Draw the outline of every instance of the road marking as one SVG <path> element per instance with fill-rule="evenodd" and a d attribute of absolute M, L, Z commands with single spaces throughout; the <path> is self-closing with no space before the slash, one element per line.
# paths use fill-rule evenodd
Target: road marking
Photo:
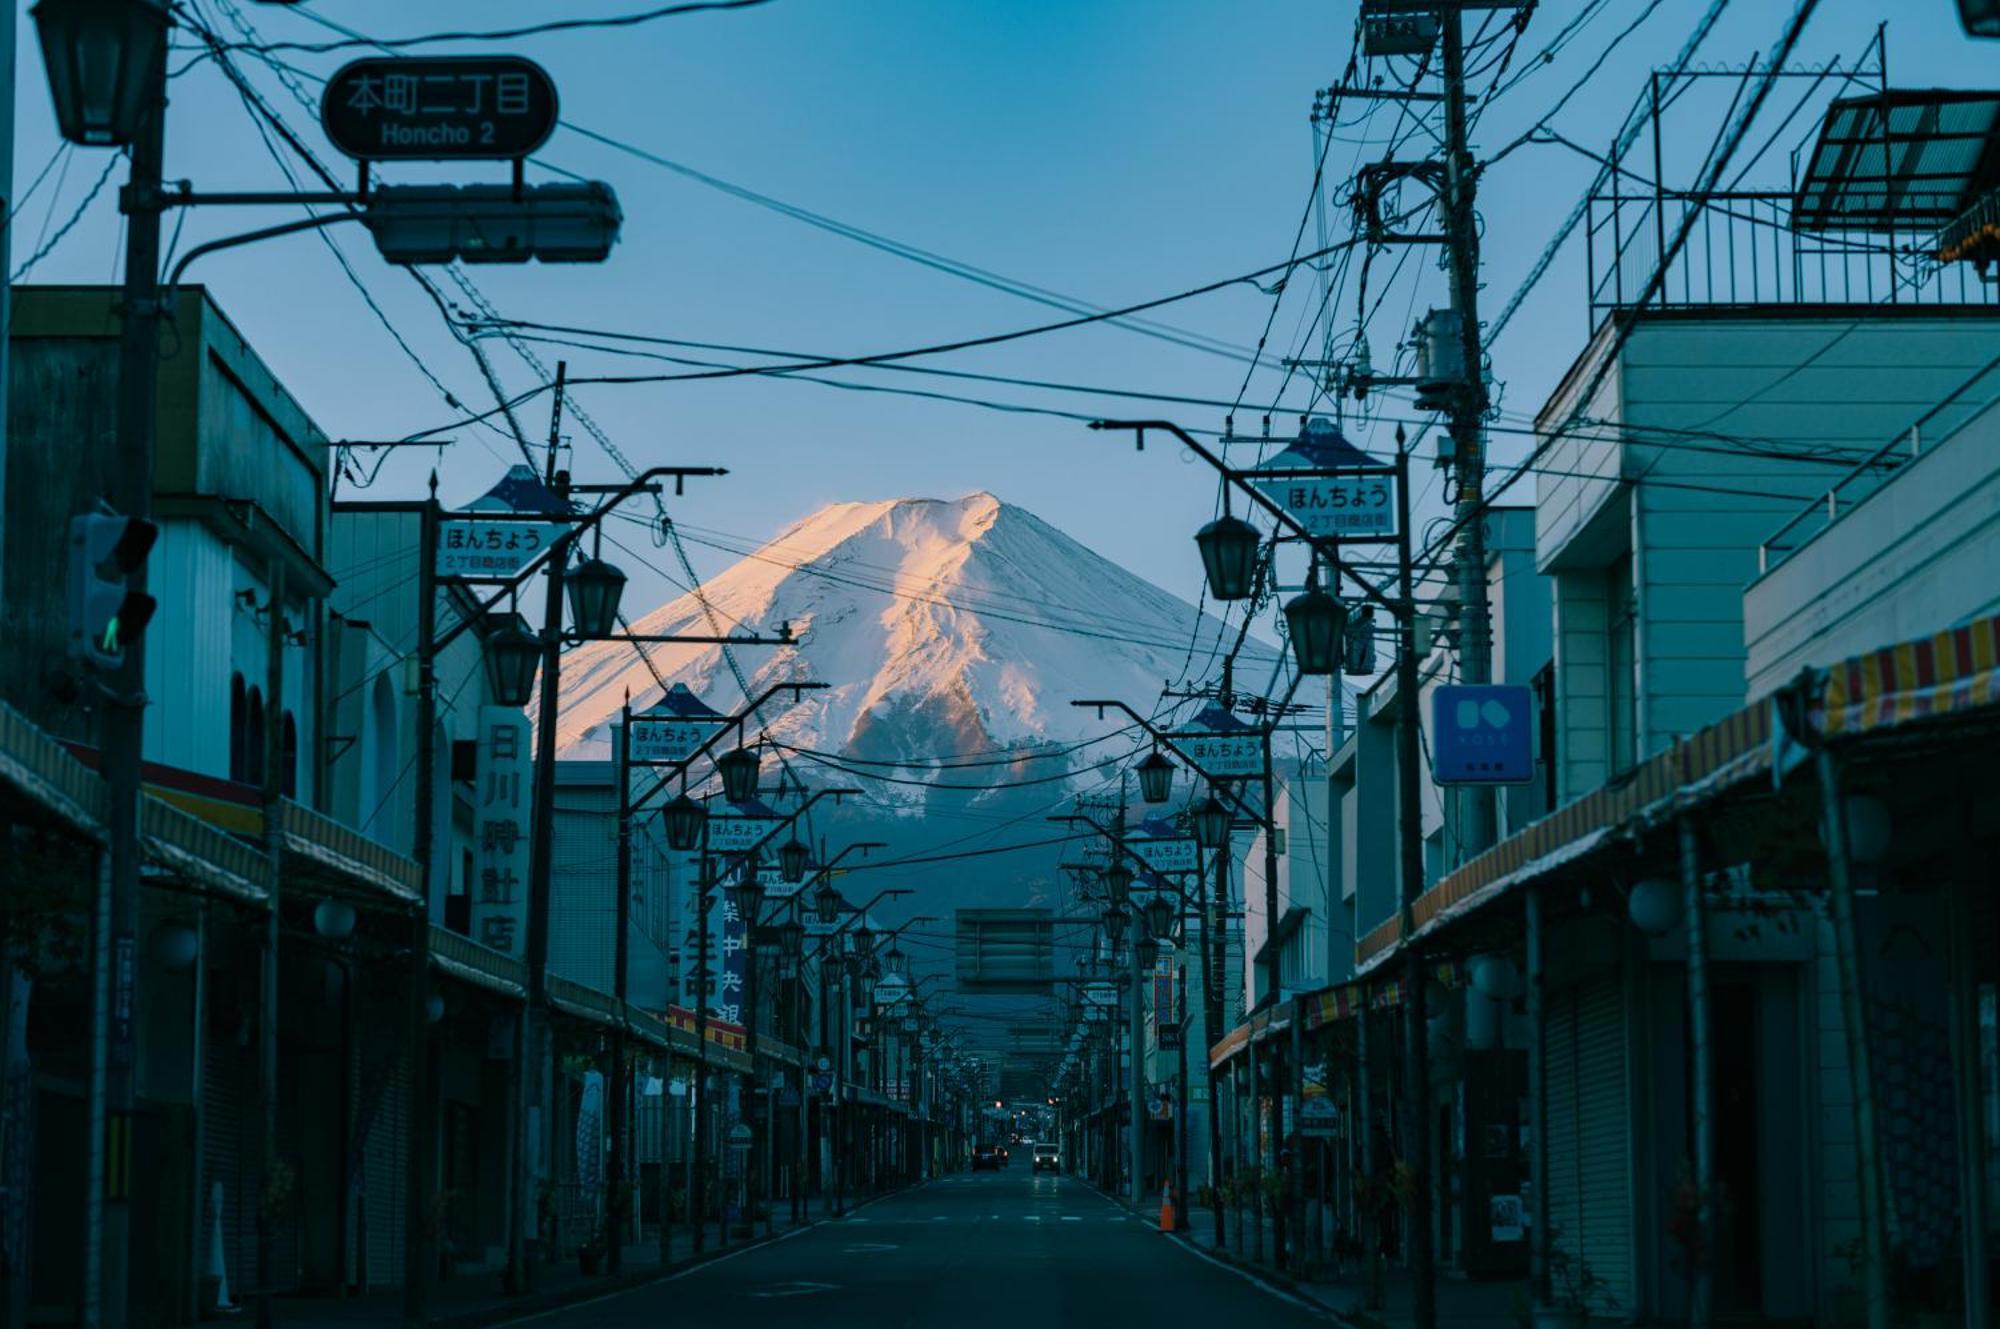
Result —
<path fill-rule="evenodd" d="M 1063 1215 L 1061 1221 L 1066 1222 L 1083 1222 L 1081 1216 L 1068 1215 Z"/>
<path fill-rule="evenodd" d="M 885 1243 L 861 1243 L 845 1246 L 845 1253 L 882 1253 L 898 1250 L 898 1245 Z"/>
<path fill-rule="evenodd" d="M 838 1285 L 806 1281 L 797 1281 L 769 1287 L 759 1291 L 751 1292 L 750 1296 L 758 1298 L 779 1298 L 805 1295 L 838 1289 Z"/>

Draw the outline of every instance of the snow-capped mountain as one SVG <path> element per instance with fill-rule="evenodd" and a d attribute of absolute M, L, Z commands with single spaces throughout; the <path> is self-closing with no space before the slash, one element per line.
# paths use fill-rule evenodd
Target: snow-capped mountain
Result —
<path fill-rule="evenodd" d="M 1113 697 L 1149 711 L 1165 681 L 1181 677 L 1197 615 L 1194 607 L 1089 550 L 1031 514 L 983 492 L 955 500 L 904 499 L 830 505 L 783 531 L 705 585 L 710 614 L 689 594 L 632 621 L 642 634 L 774 633 L 788 623 L 798 639 L 795 646 L 736 648 L 753 696 L 778 680 L 809 679 L 829 685 L 794 707 L 774 699 L 757 725 L 786 745 L 873 763 L 931 763 L 941 756 L 1035 751 L 1105 734 L 1123 720 L 1071 707 L 1072 698 Z M 609 756 L 609 730 L 629 689 L 635 713 L 659 702 L 663 690 L 630 645 L 593 642 L 564 658 L 559 753 L 576 757 Z M 648 648 L 659 674 L 726 714 L 741 708 L 743 696 L 717 646 L 667 645 Z M 942 779 L 1008 781 L 1009 766 L 984 765 Z M 1204 618 L 1196 667 L 1206 658 L 1220 625 Z M 1073 767 L 1113 755 L 1109 745 L 1077 754 Z"/>

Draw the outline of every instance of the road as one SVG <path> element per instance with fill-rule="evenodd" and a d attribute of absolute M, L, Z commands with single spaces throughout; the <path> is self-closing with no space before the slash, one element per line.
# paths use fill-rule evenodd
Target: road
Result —
<path fill-rule="evenodd" d="M 1120 1326 L 1256 1323 L 1261 1329 L 1327 1325 L 1326 1315 L 1187 1249 L 1077 1181 L 1014 1167 L 1003 1171 L 955 1175 L 876 1202 L 853 1213 L 643 1287 L 533 1318 L 535 1329 L 799 1329 L 1086 1329 L 1115 1329 Z"/>

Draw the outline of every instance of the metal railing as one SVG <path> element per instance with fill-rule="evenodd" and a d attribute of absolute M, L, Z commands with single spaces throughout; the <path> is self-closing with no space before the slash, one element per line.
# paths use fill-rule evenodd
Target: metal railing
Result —
<path fill-rule="evenodd" d="M 1790 192 L 1761 191 L 1706 195 L 1690 192 L 1623 194 L 1613 191 L 1595 194 L 1587 201 L 1585 228 L 1588 306 L 1592 330 L 1605 314 L 1639 306 L 1663 252 L 1686 225 L 1689 231 L 1657 290 L 1644 303 L 1653 308 L 1898 304 L 1933 305 L 1988 305 L 2000 303 L 2000 294 L 1969 265 L 1939 263 L 1934 230 L 1913 228 L 1887 233 L 1798 231 L 1790 225 L 1794 199 Z"/>
<path fill-rule="evenodd" d="M 1977 420 L 2000 401 L 2000 357 L 1995 357 L 1910 425 L 1861 460 L 1758 545 L 1759 576 L 1766 574 L 1887 484 L 1911 462 L 1940 445 Z M 1974 402 L 1960 421 L 1927 440 L 1924 431 L 1949 409 Z M 1984 397 L 1978 394 L 1982 384 L 1986 390 Z"/>

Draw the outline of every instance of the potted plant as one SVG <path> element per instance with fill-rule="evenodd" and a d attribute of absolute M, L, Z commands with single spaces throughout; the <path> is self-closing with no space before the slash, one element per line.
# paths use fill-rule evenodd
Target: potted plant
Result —
<path fill-rule="evenodd" d="M 1536 1309 L 1534 1319 L 1535 1329 L 1583 1329 L 1588 1324 L 1593 1307 L 1600 1305 L 1607 1309 L 1615 1307 L 1616 1301 L 1610 1294 L 1610 1285 L 1594 1272 L 1588 1261 L 1558 1246 L 1552 1245 L 1548 1253 L 1550 1288 L 1550 1304 Z"/>

